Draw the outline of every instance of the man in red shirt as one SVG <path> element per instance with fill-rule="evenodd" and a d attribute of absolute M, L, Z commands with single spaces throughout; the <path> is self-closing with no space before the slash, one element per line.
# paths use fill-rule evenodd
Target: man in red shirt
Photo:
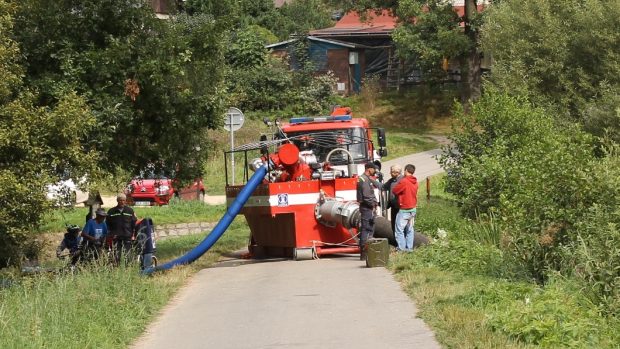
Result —
<path fill-rule="evenodd" d="M 414 235 L 414 226 L 416 214 L 418 185 L 417 178 L 413 175 L 415 171 L 415 166 L 411 164 L 405 165 L 404 177 L 396 184 L 392 190 L 393 194 L 397 197 L 400 209 L 396 217 L 395 228 L 395 237 L 397 244 L 397 250 L 402 251 L 409 252 L 413 251 Z"/>

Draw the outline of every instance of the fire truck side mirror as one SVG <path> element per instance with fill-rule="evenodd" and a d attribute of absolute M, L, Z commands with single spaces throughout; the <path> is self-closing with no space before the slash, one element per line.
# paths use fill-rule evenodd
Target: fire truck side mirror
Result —
<path fill-rule="evenodd" d="M 382 148 L 378 150 L 377 153 L 381 158 L 382 156 L 382 158 L 387 156 L 388 154 L 388 152 L 386 148 Z"/>
<path fill-rule="evenodd" d="M 386 147 L 386 140 L 385 129 L 381 128 L 377 128 L 377 135 L 379 148 L 383 149 L 384 148 Z"/>

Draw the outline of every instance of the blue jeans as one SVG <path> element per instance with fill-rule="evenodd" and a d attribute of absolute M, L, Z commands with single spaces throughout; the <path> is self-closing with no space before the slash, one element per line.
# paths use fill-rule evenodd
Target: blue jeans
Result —
<path fill-rule="evenodd" d="M 403 212 L 401 209 L 396 216 L 395 231 L 395 237 L 397 244 L 398 250 L 405 251 L 412 251 L 414 242 L 414 226 L 416 214 L 416 211 L 408 212 Z"/>

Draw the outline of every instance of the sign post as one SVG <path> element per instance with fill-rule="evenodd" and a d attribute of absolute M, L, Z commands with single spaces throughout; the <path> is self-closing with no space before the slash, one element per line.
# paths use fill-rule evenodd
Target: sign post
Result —
<path fill-rule="evenodd" d="M 244 115 L 242 111 L 234 107 L 232 107 L 227 110 L 224 120 L 224 129 L 230 132 L 231 136 L 231 151 L 234 150 L 234 131 L 239 130 L 242 126 L 244 122 Z M 235 156 L 233 152 L 231 152 L 232 183 L 233 186 L 235 183 Z"/>

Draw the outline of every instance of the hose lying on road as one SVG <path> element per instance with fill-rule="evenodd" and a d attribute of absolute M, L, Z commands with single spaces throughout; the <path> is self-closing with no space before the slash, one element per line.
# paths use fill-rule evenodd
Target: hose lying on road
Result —
<path fill-rule="evenodd" d="M 179 265 L 189 264 L 193 262 L 209 250 L 224 233 L 258 185 L 261 184 L 267 172 L 267 166 L 262 166 L 255 172 L 240 192 L 235 200 L 208 236 L 197 246 L 184 255 L 174 260 L 158 266 L 145 269 L 141 274 L 149 275 L 157 271 L 167 270 Z"/>

